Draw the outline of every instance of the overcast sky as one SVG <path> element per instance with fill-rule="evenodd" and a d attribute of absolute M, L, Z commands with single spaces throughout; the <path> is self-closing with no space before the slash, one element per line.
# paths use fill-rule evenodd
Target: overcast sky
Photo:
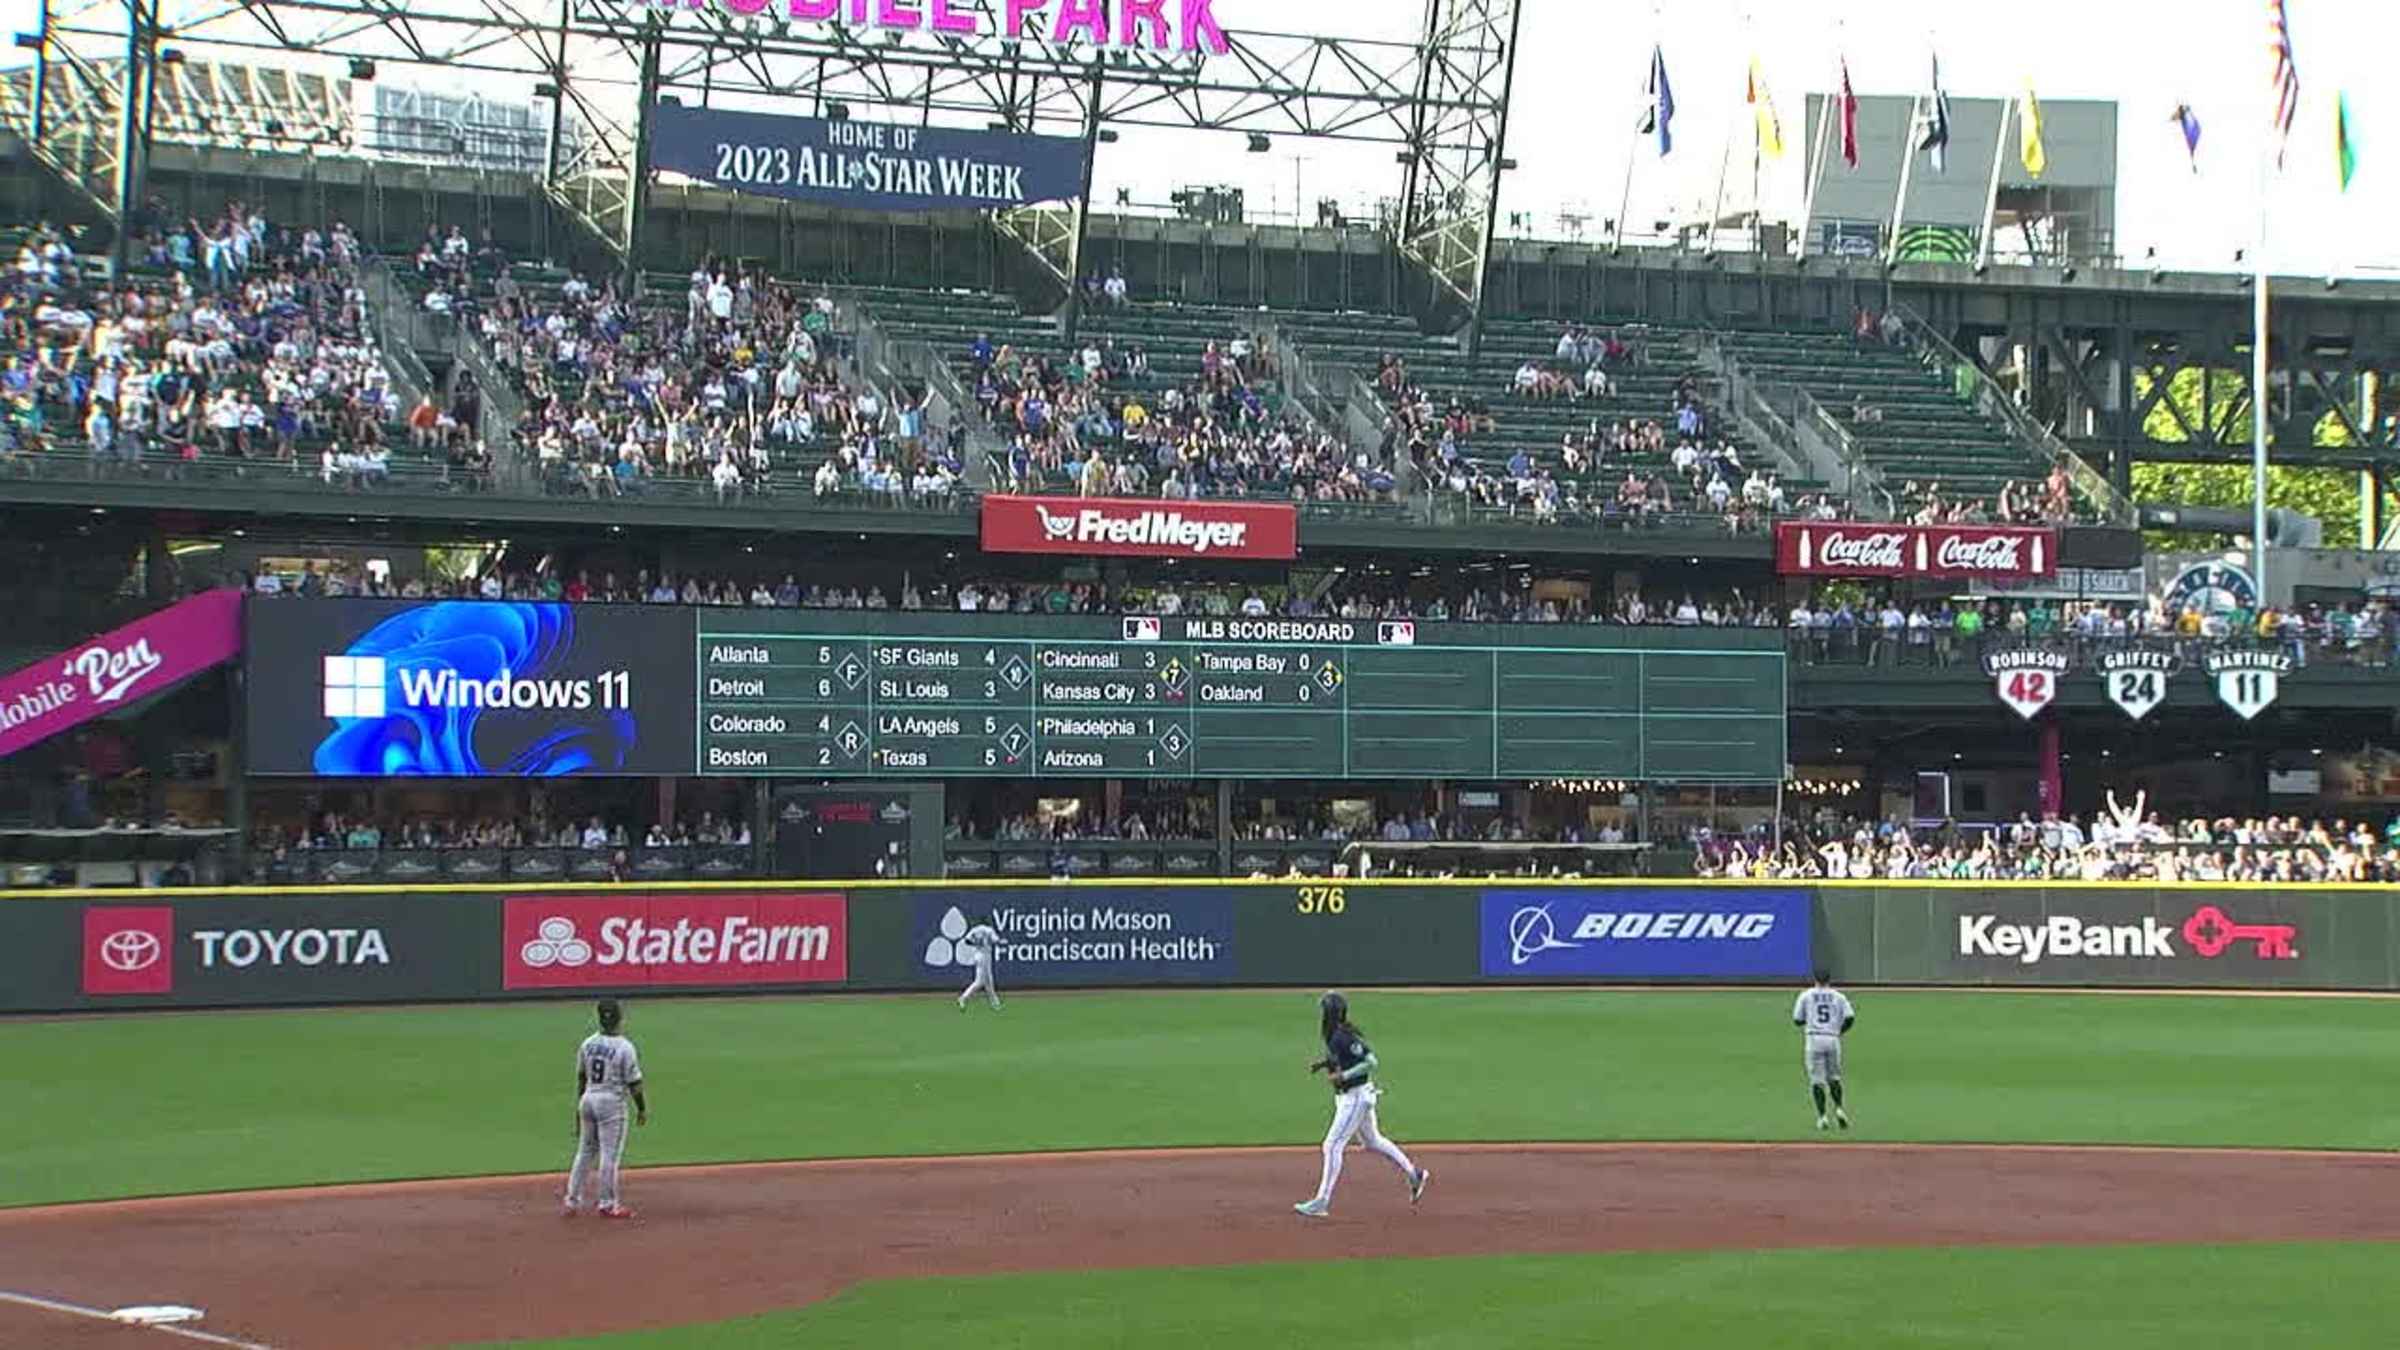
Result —
<path fill-rule="evenodd" d="M 1728 132 L 1738 135 L 1736 161 L 1746 166 L 1750 123 L 1741 99 L 1748 62 L 1759 56 L 1792 149 L 1768 174 L 1762 194 L 1768 218 L 1796 218 L 1802 187 L 1805 94 L 1827 90 L 1845 53 L 1858 94 L 1910 95 L 1926 88 L 1929 53 L 1938 51 L 1952 97 L 2013 97 L 2030 77 L 2042 99 L 2115 99 L 2119 111 L 2119 252 L 2137 259 L 2153 245 L 2166 265 L 2221 270 L 2258 236 L 2258 167 L 2267 136 L 2270 62 L 2265 0 L 2022 0 L 1968 7 L 1918 0 L 1843 0 L 1821 5 L 1718 0 L 1525 0 L 1508 146 L 1520 168 L 1508 180 L 1502 211 L 1529 213 L 1535 234 L 1559 238 L 1561 212 L 1614 217 L 1629 157 L 1635 155 L 1632 220 L 1703 217 L 1714 192 Z M 2284 273 L 2400 276 L 2400 91 L 2390 63 L 2400 44 L 2400 9 L 2393 0 L 2288 0 L 2305 95 L 2285 172 L 2272 191 L 2271 259 Z M 1290 216 L 1329 196 L 1358 211 L 1399 189 L 1391 148 L 1277 138 L 1268 154 L 1247 154 L 1239 135 L 1129 131 L 1101 152 L 1095 195 L 1105 210 L 1122 188 L 1137 202 L 1164 203 L 1174 188 L 1219 182 L 1244 188 L 1253 217 Z M 1413 0 L 1215 0 L 1227 29 L 1411 39 L 1423 7 Z M 1678 102 L 1675 154 L 1663 161 L 1631 132 L 1652 42 L 1662 43 Z M 2335 89 L 2347 89 L 2361 169 L 2348 194 L 2336 190 L 2332 126 Z M 2200 173 L 2192 174 L 2169 116 L 2177 101 L 2192 102 L 2205 124 Z M 13 30 L 33 27 L 37 0 L 0 0 Z M 472 85 L 487 97 L 531 97 L 487 76 Z M 452 85 L 431 72 L 387 70 L 384 78 Z M 1749 198 L 1747 167 L 1735 173 L 1727 209 Z"/>

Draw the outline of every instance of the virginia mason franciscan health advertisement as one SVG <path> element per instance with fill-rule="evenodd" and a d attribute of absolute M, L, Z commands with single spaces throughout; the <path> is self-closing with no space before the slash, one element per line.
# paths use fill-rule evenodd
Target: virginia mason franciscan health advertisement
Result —
<path fill-rule="evenodd" d="M 1076 138 L 781 116 L 661 104 L 653 110 L 653 164 L 657 169 L 743 191 L 826 205 L 886 211 L 986 209 L 1073 198 L 1082 190 L 1083 144 Z"/>

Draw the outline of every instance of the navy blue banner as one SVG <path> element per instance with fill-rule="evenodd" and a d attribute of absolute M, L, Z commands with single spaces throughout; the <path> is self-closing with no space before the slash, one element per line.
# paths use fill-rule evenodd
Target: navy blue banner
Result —
<path fill-rule="evenodd" d="M 1480 918 L 1481 970 L 1486 977 L 1546 980 L 1567 978 L 1692 979 L 1797 978 L 1810 972 L 1812 954 L 1809 895 L 1801 889 L 1608 887 L 1585 890 L 1491 890 L 1482 894 Z"/>
<path fill-rule="evenodd" d="M 912 948 L 918 955 L 916 974 L 926 986 L 965 985 L 972 977 L 973 961 L 959 940 L 977 923 L 989 923 L 1000 935 L 994 978 L 1004 992 L 1010 985 L 1083 985 L 1229 981 L 1236 977 L 1233 898 L 1224 890 L 1111 888 L 1098 892 L 1063 888 L 1049 892 L 1033 889 L 987 892 L 937 891 L 918 895 Z"/>
<path fill-rule="evenodd" d="M 653 114 L 653 164 L 657 169 L 743 191 L 834 206 L 886 211 L 998 208 L 1074 198 L 1082 189 L 1083 143 L 1077 138 L 781 116 L 661 104 Z"/>

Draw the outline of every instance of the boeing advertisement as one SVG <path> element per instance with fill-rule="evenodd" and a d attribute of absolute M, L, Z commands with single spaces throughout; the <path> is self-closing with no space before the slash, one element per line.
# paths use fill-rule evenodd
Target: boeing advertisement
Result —
<path fill-rule="evenodd" d="M 334 777 L 548 777 L 572 775 L 656 776 L 690 772 L 694 670 L 689 617 L 676 612 L 544 602 L 350 600 L 334 606 L 266 601 L 249 605 L 248 722 L 253 773 Z"/>
<path fill-rule="evenodd" d="M 1811 970 L 1812 942 L 1809 893 L 1801 889 L 1608 887 L 1591 889 L 1490 890 L 1481 896 L 1481 973 L 1489 979 L 1546 980 L 1591 978 L 1733 980 L 1800 978 Z"/>

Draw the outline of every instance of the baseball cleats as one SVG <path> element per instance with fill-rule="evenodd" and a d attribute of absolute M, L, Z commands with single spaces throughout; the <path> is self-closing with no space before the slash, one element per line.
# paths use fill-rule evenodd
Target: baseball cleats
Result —
<path fill-rule="evenodd" d="M 1816 1129 L 1821 1132 L 1830 1129 L 1830 1123 L 1828 1117 L 1821 1115 L 1816 1119 Z"/>
<path fill-rule="evenodd" d="M 1419 1168 L 1410 1179 L 1410 1202 L 1413 1207 L 1421 1198 L 1430 1180 L 1430 1169 Z"/>
<path fill-rule="evenodd" d="M 635 1212 L 621 1204 L 604 1206 L 595 1210 L 596 1215 L 605 1219 L 628 1220 L 635 1218 Z"/>
<path fill-rule="evenodd" d="M 1324 1202 L 1312 1199 L 1297 1203 L 1293 1207 L 1295 1212 L 1302 1216 L 1312 1218 L 1323 1218 L 1329 1214 L 1329 1206 Z"/>
<path fill-rule="evenodd" d="M 1836 1108 L 1834 1118 L 1840 1129 L 1847 1130 L 1851 1127 L 1851 1121 L 1844 1109 Z"/>
<path fill-rule="evenodd" d="M 573 1219 L 579 1216 L 579 1206 L 571 1201 L 562 1203 L 560 1210 L 561 1217 L 567 1219 Z"/>

